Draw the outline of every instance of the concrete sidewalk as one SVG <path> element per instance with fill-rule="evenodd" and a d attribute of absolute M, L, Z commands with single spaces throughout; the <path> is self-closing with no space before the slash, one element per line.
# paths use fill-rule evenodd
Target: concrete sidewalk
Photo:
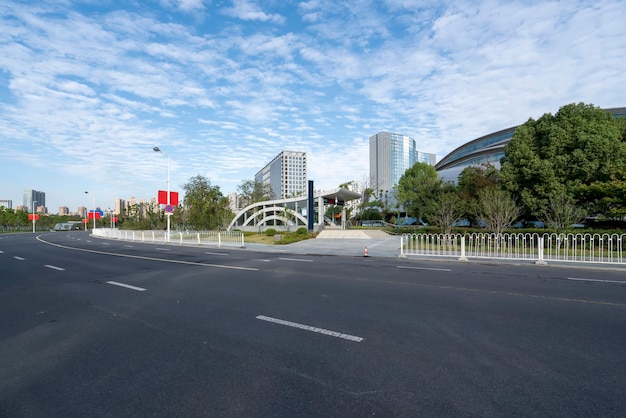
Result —
<path fill-rule="evenodd" d="M 387 235 L 376 238 L 316 238 L 285 245 L 279 245 L 246 243 L 245 246 L 248 250 L 281 253 L 307 254 L 314 255 L 330 255 L 355 256 L 364 257 L 366 247 L 369 257 L 388 257 L 397 258 L 400 254 L 400 236 Z"/>

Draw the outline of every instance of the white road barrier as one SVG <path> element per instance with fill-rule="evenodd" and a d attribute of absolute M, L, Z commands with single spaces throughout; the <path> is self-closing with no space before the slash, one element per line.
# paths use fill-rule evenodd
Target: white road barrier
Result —
<path fill-rule="evenodd" d="M 153 230 L 137 231 L 100 228 L 93 230 L 92 235 L 109 239 L 115 239 L 127 241 L 132 241 L 156 243 L 164 243 L 184 245 L 215 245 L 219 247 L 225 246 L 238 247 L 245 247 L 243 231 L 203 231 L 199 232 L 179 231 L 171 231 L 168 241 L 166 231 Z"/>
<path fill-rule="evenodd" d="M 471 234 L 405 234 L 401 236 L 400 257 L 420 256 L 429 257 L 443 257 L 456 258 L 460 260 L 477 259 L 500 259 L 533 261 L 538 264 L 544 264 L 549 261 L 589 263 L 626 264 L 626 234 L 586 234 L 582 233 L 572 234 L 525 233 L 521 234 L 510 233 L 501 234 L 473 233 Z"/>

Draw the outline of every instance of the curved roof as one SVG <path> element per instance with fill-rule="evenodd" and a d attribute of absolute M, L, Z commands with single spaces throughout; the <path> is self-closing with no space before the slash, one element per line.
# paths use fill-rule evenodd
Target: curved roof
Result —
<path fill-rule="evenodd" d="M 480 164 L 488 162 L 493 164 L 499 166 L 500 160 L 504 155 L 504 148 L 510 141 L 519 125 L 489 134 L 473 140 L 457 148 L 441 159 L 435 166 L 437 171 L 452 171 L 451 169 L 456 168 L 455 172 L 467 166 Z M 605 111 L 616 117 L 626 117 L 626 107 L 605 109 Z"/>

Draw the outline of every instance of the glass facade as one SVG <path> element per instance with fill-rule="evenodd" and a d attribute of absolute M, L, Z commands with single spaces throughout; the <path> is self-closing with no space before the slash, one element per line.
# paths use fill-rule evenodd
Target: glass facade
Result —
<path fill-rule="evenodd" d="M 404 135 L 387 132 L 381 132 L 370 137 L 370 187 L 377 190 L 391 191 L 408 168 L 412 167 L 417 162 L 424 162 L 434 165 L 436 157 L 434 154 L 423 153 L 416 150 L 416 143 L 414 139 Z"/>
<path fill-rule="evenodd" d="M 32 190 L 24 190 L 23 195 L 23 205 L 27 207 L 29 211 L 33 211 L 33 202 L 35 202 L 35 209 L 38 207 L 46 207 L 45 198 L 45 193 L 40 191 Z"/>

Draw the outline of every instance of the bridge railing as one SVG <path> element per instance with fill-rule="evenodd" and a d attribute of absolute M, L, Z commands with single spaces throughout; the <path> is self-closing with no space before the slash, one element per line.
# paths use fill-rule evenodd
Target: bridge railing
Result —
<path fill-rule="evenodd" d="M 245 247 L 245 241 L 243 232 L 239 231 L 200 231 L 196 232 L 186 231 L 171 231 L 168 241 L 166 231 L 158 230 L 145 230 L 141 231 L 100 228 L 93 230 L 92 234 L 103 238 L 154 243 L 164 243 L 184 245 L 215 245 L 219 247 L 225 246 L 238 247 Z"/>
<path fill-rule="evenodd" d="M 539 264 L 550 261 L 590 263 L 626 264 L 626 234 L 574 233 L 565 234 L 531 233 L 517 234 L 513 233 L 499 234 L 477 233 L 467 234 L 423 234 L 415 233 L 401 235 L 400 257 L 415 256 L 444 257 L 458 258 L 459 260 L 476 259 L 502 259 L 534 261 Z"/>

